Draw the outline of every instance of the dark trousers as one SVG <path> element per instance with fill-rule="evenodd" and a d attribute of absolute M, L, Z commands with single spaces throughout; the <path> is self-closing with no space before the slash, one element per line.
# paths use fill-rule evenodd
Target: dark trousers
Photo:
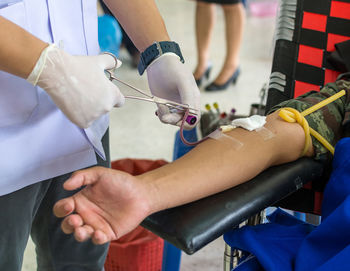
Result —
<path fill-rule="evenodd" d="M 69 196 L 77 192 L 75 191 L 65 191 L 62 186 L 65 180 L 69 178 L 71 173 L 34 184 L 9 194 L 0 197 L 0 270 L 15 271 L 20 271 L 23 259 L 23 254 L 30 234 L 36 246 L 38 271 L 101 271 L 103 267 L 108 250 L 108 244 L 98 246 L 89 241 L 82 243 L 77 242 L 72 235 L 67 235 L 63 233 L 60 227 L 61 219 L 56 218 L 53 214 L 53 206 L 58 200 Z M 98 157 L 98 165 L 108 167 L 110 166 L 108 131 L 103 138 L 103 143 L 108 161 L 104 161 Z"/>

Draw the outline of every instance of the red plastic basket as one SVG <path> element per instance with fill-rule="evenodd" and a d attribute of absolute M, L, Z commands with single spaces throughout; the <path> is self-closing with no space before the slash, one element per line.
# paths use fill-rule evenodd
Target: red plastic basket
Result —
<path fill-rule="evenodd" d="M 163 247 L 163 240 L 159 237 L 140 226 L 127 235 L 118 240 L 111 242 L 110 245 L 106 261 L 104 266 L 106 271 L 161 271 L 162 267 Z"/>
<path fill-rule="evenodd" d="M 111 242 L 105 264 L 105 271 L 161 271 L 162 267 L 163 250 L 164 240 L 140 226 L 130 233 L 115 241 Z M 123 160 L 112 161 L 112 168 L 114 169 L 121 170 L 129 173 L 135 175 L 141 174 L 166 164 L 167 162 L 163 160 L 152 160 L 130 159 L 121 159 Z"/>

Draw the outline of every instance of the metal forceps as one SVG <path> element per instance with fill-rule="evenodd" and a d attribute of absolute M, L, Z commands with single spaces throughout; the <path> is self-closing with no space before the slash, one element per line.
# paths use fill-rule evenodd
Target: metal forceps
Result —
<path fill-rule="evenodd" d="M 129 95 L 124 97 L 128 99 L 133 99 L 150 102 L 157 104 L 161 104 L 166 106 L 172 109 L 180 111 L 185 112 L 185 120 L 189 125 L 193 125 L 196 123 L 198 114 L 198 110 L 189 107 L 188 105 L 179 103 L 148 94 L 144 91 L 131 85 L 130 84 L 123 81 L 114 76 L 114 69 L 110 69 L 106 71 L 109 77 L 110 82 L 111 81 L 115 80 L 127 86 L 141 94 L 145 96 L 146 97 L 132 96 Z"/>

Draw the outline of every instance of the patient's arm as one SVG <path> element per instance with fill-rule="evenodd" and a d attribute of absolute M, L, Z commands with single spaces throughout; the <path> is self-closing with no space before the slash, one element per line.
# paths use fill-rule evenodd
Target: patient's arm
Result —
<path fill-rule="evenodd" d="M 289 124 L 279 118 L 276 112 L 267 117 L 267 123 L 264 127 L 270 130 L 275 136 L 266 140 L 258 133 L 254 131 L 252 132 L 242 129 L 235 129 L 226 134 L 243 143 L 242 147 L 238 149 L 233 145 L 210 139 L 201 144 L 183 157 L 154 171 L 143 174 L 139 179 L 153 186 L 157 193 L 159 200 L 153 208 L 157 211 L 199 199 L 204 197 L 227 189 L 251 179 L 264 170 L 271 166 L 293 161 L 299 158 L 304 146 L 304 130 L 297 124 Z M 312 149 L 309 149 L 308 155 L 312 156 Z"/>
<path fill-rule="evenodd" d="M 102 168 L 93 168 L 76 172 L 64 185 L 65 189 L 72 190 L 87 185 L 83 190 L 71 197 L 60 201 L 55 206 L 54 211 L 57 216 L 63 217 L 72 213 L 76 213 L 65 218 L 62 224 L 62 229 L 67 233 L 74 233 L 77 240 L 83 241 L 91 237 L 95 243 L 103 243 L 120 237 L 135 228 L 145 217 L 157 211 L 190 202 L 224 190 L 251 179 L 265 169 L 271 166 L 295 160 L 300 157 L 304 144 L 304 133 L 301 127 L 297 124 L 286 123 L 274 113 L 268 116 L 265 127 L 274 133 L 274 137 L 266 140 L 257 132 L 250 132 L 239 128 L 227 133 L 244 144 L 240 149 L 222 142 L 210 139 L 204 142 L 183 157 L 160 168 L 139 176 L 135 177 L 120 171 Z M 314 150 L 310 149 L 307 155 L 311 156 Z"/>

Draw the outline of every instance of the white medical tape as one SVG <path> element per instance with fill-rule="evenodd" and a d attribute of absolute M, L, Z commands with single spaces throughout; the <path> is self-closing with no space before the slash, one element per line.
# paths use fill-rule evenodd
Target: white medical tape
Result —
<path fill-rule="evenodd" d="M 207 136 L 208 137 L 229 145 L 237 150 L 243 147 L 243 143 L 233 137 L 227 135 L 222 131 L 219 129 L 216 130 Z"/>
<path fill-rule="evenodd" d="M 265 141 L 270 139 L 276 136 L 275 135 L 271 130 L 270 130 L 263 126 L 263 127 L 258 128 L 255 130 Z"/>
<path fill-rule="evenodd" d="M 258 133 L 264 140 L 268 140 L 275 136 L 275 134 L 264 126 L 266 123 L 266 116 L 254 115 L 249 117 L 245 118 L 236 119 L 231 122 L 232 126 L 239 127 L 249 131 L 254 131 Z"/>
<path fill-rule="evenodd" d="M 219 141 L 228 144 L 233 147 L 237 150 L 243 147 L 243 143 L 237 139 L 224 133 L 231 131 L 236 128 L 242 128 L 248 131 L 257 132 L 264 140 L 268 140 L 274 137 L 275 135 L 274 133 L 264 126 L 266 122 L 266 117 L 262 116 L 255 115 L 247 118 L 242 118 L 232 121 L 231 125 L 220 126 L 220 129 L 215 130 L 215 131 L 208 135 L 208 137 Z"/>

